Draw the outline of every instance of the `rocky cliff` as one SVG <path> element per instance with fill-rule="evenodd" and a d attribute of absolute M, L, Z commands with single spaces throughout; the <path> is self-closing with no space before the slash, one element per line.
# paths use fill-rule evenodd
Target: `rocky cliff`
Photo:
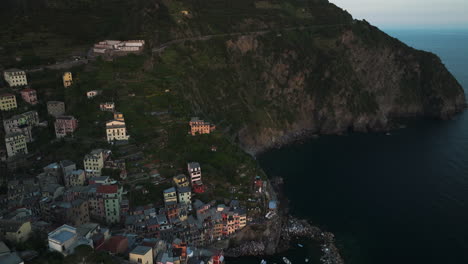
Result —
<path fill-rule="evenodd" d="M 179 90 L 187 99 L 196 113 L 210 118 L 226 129 L 246 151 L 255 154 L 268 148 L 288 143 L 297 138 L 312 134 L 337 134 L 349 131 L 377 131 L 391 129 L 397 120 L 408 117 L 435 118 L 448 119 L 465 108 L 465 96 L 462 88 L 436 55 L 411 48 L 365 22 L 354 21 L 348 24 L 313 27 L 300 27 L 271 32 L 258 32 L 236 36 L 224 36 L 201 42 L 191 41 L 166 50 L 158 59 L 163 65 L 172 59 L 178 62 L 177 69 L 181 81 Z"/>

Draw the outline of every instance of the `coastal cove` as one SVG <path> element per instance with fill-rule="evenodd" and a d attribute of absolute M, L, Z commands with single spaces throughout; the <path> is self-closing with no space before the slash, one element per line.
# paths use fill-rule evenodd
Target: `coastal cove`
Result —
<path fill-rule="evenodd" d="M 285 193 L 289 200 L 291 213 L 295 216 L 306 219 L 326 230 L 334 233 L 346 263 L 356 264 L 387 263 L 468 263 L 468 233 L 468 119 L 468 113 L 465 112 L 448 121 L 428 120 L 409 123 L 406 128 L 393 131 L 388 135 L 381 133 L 340 136 L 325 136 L 264 153 L 259 158 L 260 164 L 270 177 L 283 177 Z M 388 33 L 415 48 L 433 52 L 438 55 L 466 90 L 468 86 L 468 30 L 448 31 L 389 31 Z M 312 253 L 294 249 L 283 254 L 289 258 L 302 259 Z M 259 263 L 261 258 L 249 259 L 238 263 Z M 278 255 L 267 261 L 280 263 Z"/>

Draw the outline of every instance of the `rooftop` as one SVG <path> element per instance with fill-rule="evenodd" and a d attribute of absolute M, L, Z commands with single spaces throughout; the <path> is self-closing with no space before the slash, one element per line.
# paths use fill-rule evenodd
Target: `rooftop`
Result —
<path fill-rule="evenodd" d="M 169 193 L 176 192 L 176 189 L 173 187 L 167 189 L 166 190 L 165 188 L 164 193 Z"/>
<path fill-rule="evenodd" d="M 200 168 L 200 164 L 197 162 L 192 162 L 188 163 L 189 170 L 191 168 Z"/>
<path fill-rule="evenodd" d="M 97 192 L 100 193 L 117 193 L 118 189 L 118 186 L 116 185 L 101 185 L 97 188 Z"/>
<path fill-rule="evenodd" d="M 59 116 L 55 119 L 71 120 L 74 120 L 75 119 L 74 116 L 69 116 L 61 115 L 63 116 Z"/>
<path fill-rule="evenodd" d="M 68 225 L 62 225 L 62 226 L 53 231 L 54 232 L 49 233 L 49 239 L 53 239 L 62 244 L 71 239 L 75 237 L 76 237 L 76 228 L 72 227 Z"/>
<path fill-rule="evenodd" d="M 64 104 L 64 102 L 60 101 L 49 101 L 48 100 L 47 105 L 58 104 Z"/>
<path fill-rule="evenodd" d="M 16 252 L 12 252 L 14 253 L 10 253 L 0 256 L 0 263 L 5 264 L 17 264 L 24 263 L 22 259 L 20 258 Z"/>
<path fill-rule="evenodd" d="M 178 192 L 181 193 L 186 193 L 191 192 L 191 191 L 190 187 L 186 186 L 184 187 L 182 187 L 178 188 Z"/>
<path fill-rule="evenodd" d="M 153 249 L 151 247 L 143 246 L 138 246 L 130 252 L 131 254 L 144 255 Z"/>

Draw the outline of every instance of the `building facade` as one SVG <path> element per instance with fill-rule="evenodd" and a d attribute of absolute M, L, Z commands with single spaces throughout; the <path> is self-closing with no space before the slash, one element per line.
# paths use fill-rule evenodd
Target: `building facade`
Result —
<path fill-rule="evenodd" d="M 177 189 L 178 195 L 178 197 L 179 203 L 184 204 L 191 204 L 191 191 L 190 187 L 181 187 Z"/>
<path fill-rule="evenodd" d="M 215 126 L 212 124 L 203 120 L 201 120 L 197 117 L 192 117 L 192 118 L 189 123 L 190 127 L 190 134 L 193 136 L 199 134 L 209 134 L 213 131 L 215 130 Z"/>
<path fill-rule="evenodd" d="M 7 134 L 5 137 L 5 142 L 7 153 L 7 154 L 9 158 L 17 155 L 26 154 L 28 153 L 27 145 L 25 136 L 23 134 L 19 133 L 10 133 L 12 134 Z"/>
<path fill-rule="evenodd" d="M 197 162 L 190 162 L 192 163 L 188 163 L 187 167 L 190 178 L 193 185 L 194 182 L 201 181 L 201 168 L 199 163 Z"/>
<path fill-rule="evenodd" d="M 115 104 L 112 102 L 104 102 L 106 103 L 101 103 L 100 106 L 100 110 L 103 111 L 113 112 L 115 109 Z"/>
<path fill-rule="evenodd" d="M 132 250 L 129 254 L 129 260 L 131 263 L 146 264 L 153 264 L 153 251 L 151 247 L 143 246 L 137 246 L 136 248 Z"/>
<path fill-rule="evenodd" d="M 32 127 L 36 127 L 39 123 L 39 119 L 37 111 L 29 111 L 19 115 L 16 115 L 8 119 L 3 120 L 4 129 L 7 134 L 16 131 L 14 130 L 18 128 L 18 126 L 24 125 L 28 125 Z"/>
<path fill-rule="evenodd" d="M 63 84 L 65 88 L 70 87 L 72 85 L 73 81 L 72 73 L 70 72 L 65 72 L 62 77 L 63 81 Z"/>
<path fill-rule="evenodd" d="M 123 114 L 119 112 L 114 112 L 114 120 L 120 121 L 124 122 L 125 121 L 124 118 Z"/>
<path fill-rule="evenodd" d="M 110 224 L 119 223 L 120 221 L 120 206 L 122 191 L 123 190 L 116 185 L 100 185 L 97 189 L 97 193 L 101 196 L 104 202 L 105 219 L 106 223 Z"/>
<path fill-rule="evenodd" d="M 47 104 L 47 108 L 48 114 L 53 116 L 56 117 L 60 116 L 65 114 L 65 103 L 60 101 L 48 101 Z"/>
<path fill-rule="evenodd" d="M 106 129 L 107 141 L 110 143 L 116 141 L 125 141 L 129 139 L 129 137 L 127 134 L 125 122 L 114 120 L 106 123 Z"/>
<path fill-rule="evenodd" d="M 101 149 L 94 149 L 96 150 L 92 150 L 89 154 L 85 155 L 84 160 L 84 168 L 86 173 L 86 177 L 88 178 L 92 177 L 101 176 L 101 171 L 104 166 L 104 163 L 110 153 L 110 151 Z"/>
<path fill-rule="evenodd" d="M 56 136 L 57 138 L 61 138 L 66 136 L 68 135 L 72 135 L 74 131 L 78 128 L 78 120 L 76 119 L 72 116 L 60 116 L 55 120 L 55 124 L 54 122 Z"/>
<path fill-rule="evenodd" d="M 30 88 L 26 88 L 26 89 L 21 90 L 21 95 L 24 101 L 29 104 L 34 105 L 35 105 L 38 103 L 37 94 L 36 90 Z"/>
<path fill-rule="evenodd" d="M 22 86 L 26 86 L 28 84 L 26 75 L 25 71 L 18 69 L 10 69 L 4 71 L 4 77 L 5 81 L 9 84 L 10 87 Z"/>
<path fill-rule="evenodd" d="M 7 94 L 9 93 L 0 95 L 0 111 L 9 111 L 17 108 L 17 105 L 16 96 L 12 94 Z"/>

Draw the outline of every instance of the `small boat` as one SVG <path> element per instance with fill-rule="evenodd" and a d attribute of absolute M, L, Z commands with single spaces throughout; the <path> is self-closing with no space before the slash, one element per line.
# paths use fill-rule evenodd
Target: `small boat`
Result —
<path fill-rule="evenodd" d="M 283 257 L 283 261 L 287 264 L 292 264 L 292 262 L 288 259 L 285 257 Z"/>
<path fill-rule="evenodd" d="M 388 132 L 387 131 L 386 136 L 391 136 L 391 134 L 392 133 Z"/>
<path fill-rule="evenodd" d="M 264 259 L 262 259 L 260 264 L 267 264 L 267 260 L 266 262 Z"/>
<path fill-rule="evenodd" d="M 305 258 L 305 263 L 308 263 L 309 261 L 309 259 L 307 258 Z"/>
<path fill-rule="evenodd" d="M 301 244 L 297 244 L 298 247 L 303 248 L 303 245 Z"/>

